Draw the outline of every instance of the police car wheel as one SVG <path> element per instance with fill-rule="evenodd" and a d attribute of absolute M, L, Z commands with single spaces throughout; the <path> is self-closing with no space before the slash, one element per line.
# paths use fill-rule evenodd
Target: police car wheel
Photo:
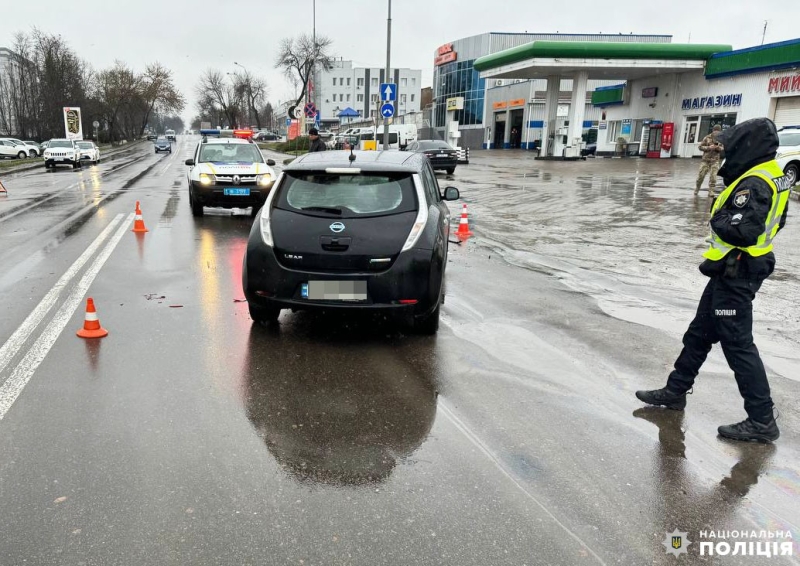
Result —
<path fill-rule="evenodd" d="M 798 174 L 800 168 L 795 164 L 789 164 L 784 171 L 784 173 L 790 180 L 790 185 L 795 185 L 798 181 Z"/>
<path fill-rule="evenodd" d="M 202 217 L 204 214 L 203 205 L 195 200 L 190 191 L 190 204 L 193 217 Z"/>

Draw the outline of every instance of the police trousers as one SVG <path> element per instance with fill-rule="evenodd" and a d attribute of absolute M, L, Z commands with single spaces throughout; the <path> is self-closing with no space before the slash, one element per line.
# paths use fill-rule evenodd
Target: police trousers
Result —
<path fill-rule="evenodd" d="M 667 388 L 680 395 L 691 389 L 700 369 L 713 345 L 719 342 L 729 366 L 733 370 L 740 394 L 744 399 L 744 407 L 750 419 L 764 423 L 773 418 L 773 405 L 766 373 L 752 334 L 752 302 L 763 281 L 758 279 L 727 278 L 721 275 L 711 277 L 703 293 L 695 316 L 683 338 L 683 348 L 668 379 Z"/>

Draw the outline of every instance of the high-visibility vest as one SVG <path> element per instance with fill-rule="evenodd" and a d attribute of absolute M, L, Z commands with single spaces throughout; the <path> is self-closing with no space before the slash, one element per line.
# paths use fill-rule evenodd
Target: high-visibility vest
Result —
<path fill-rule="evenodd" d="M 725 205 L 728 200 L 735 192 L 738 185 L 747 177 L 758 177 L 765 181 L 773 191 L 772 204 L 765 223 L 765 229 L 754 245 L 747 247 L 734 246 L 725 242 L 712 230 L 711 234 L 707 240 L 711 247 L 702 255 L 709 260 L 721 260 L 732 250 L 739 249 L 754 257 L 764 255 L 772 251 L 773 247 L 772 242 L 779 229 L 779 223 L 788 203 L 791 187 L 789 181 L 776 161 L 772 160 L 755 166 L 738 178 L 718 196 L 711 213 L 713 215 Z"/>

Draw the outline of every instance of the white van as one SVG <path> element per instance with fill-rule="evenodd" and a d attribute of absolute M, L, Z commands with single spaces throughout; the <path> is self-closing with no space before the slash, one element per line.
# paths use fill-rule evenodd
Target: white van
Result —
<path fill-rule="evenodd" d="M 405 149 L 407 145 L 417 140 L 417 127 L 413 124 L 398 124 L 389 126 L 389 149 Z M 382 149 L 383 145 L 383 140 L 384 126 L 377 126 L 377 137 L 378 149 Z"/>

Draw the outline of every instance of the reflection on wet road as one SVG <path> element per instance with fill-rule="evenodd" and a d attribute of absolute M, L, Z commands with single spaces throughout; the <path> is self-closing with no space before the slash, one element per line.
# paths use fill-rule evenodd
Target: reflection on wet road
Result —
<path fill-rule="evenodd" d="M 439 564 L 478 565 L 675 564 L 661 543 L 675 529 L 688 532 L 693 544 L 678 563 L 757 564 L 758 557 L 699 557 L 699 530 L 789 531 L 800 541 L 800 418 L 794 408 L 800 392 L 796 374 L 782 375 L 797 362 L 796 340 L 787 330 L 799 314 L 773 284 L 759 295 L 758 341 L 768 360 L 783 435 L 775 446 L 728 443 L 716 438 L 716 426 L 740 417 L 742 400 L 721 356 L 710 357 L 684 413 L 641 408 L 632 391 L 662 382 L 680 346 L 679 337 L 699 295 L 701 280 L 694 272 L 705 229 L 707 200 L 690 196 L 695 163 L 604 160 L 565 164 L 535 162 L 511 152 L 475 153 L 469 166 L 439 180 L 462 190 L 476 237 L 451 249 L 442 329 L 436 338 L 413 336 L 381 318 L 284 312 L 277 328 L 251 324 L 241 286 L 242 258 L 253 221 L 245 210 L 207 210 L 202 219 L 190 216 L 183 161 L 195 140 L 182 140 L 173 162 L 144 156 L 124 174 L 92 177 L 91 170 L 61 201 L 69 210 L 38 207 L 0 221 L 0 235 L 15 244 L 0 251 L 6 270 L 0 271 L 0 334 L 4 343 L 59 278 L 117 214 L 129 215 L 139 199 L 149 233 L 126 233 L 90 288 L 109 336 L 100 342 L 83 342 L 73 335 L 84 315 L 78 309 L 0 425 L 0 564 Z M 777 244 L 780 285 L 793 289 L 799 252 Z M 43 330 L 39 326 L 0 373 L 0 387 Z M 798 544 L 792 556 L 772 557 L 770 564 L 799 564 Z M 780 238 L 790 240 L 799 228 L 793 225 Z M 49 323 L 64 295 L 41 324 Z"/>

